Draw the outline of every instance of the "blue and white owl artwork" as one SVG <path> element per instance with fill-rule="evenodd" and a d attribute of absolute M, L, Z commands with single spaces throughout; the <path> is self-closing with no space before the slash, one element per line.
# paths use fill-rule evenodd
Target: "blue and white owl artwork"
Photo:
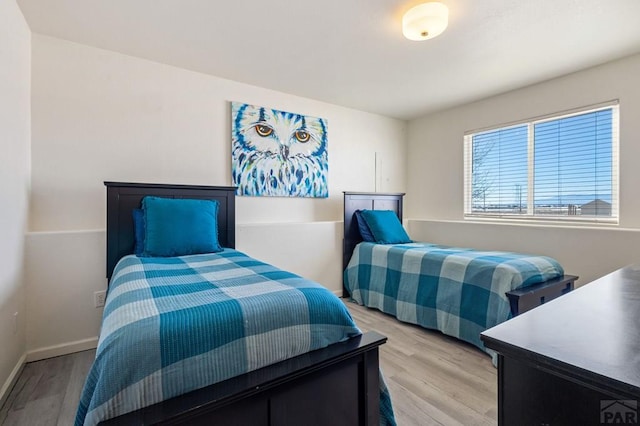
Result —
<path fill-rule="evenodd" d="M 232 178 L 238 195 L 249 196 L 328 197 L 328 154 L 327 123 L 325 119 L 313 117 L 235 102 L 232 102 Z"/>

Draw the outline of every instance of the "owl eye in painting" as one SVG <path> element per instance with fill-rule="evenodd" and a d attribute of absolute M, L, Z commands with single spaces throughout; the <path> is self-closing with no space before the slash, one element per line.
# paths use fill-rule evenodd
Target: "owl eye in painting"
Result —
<path fill-rule="evenodd" d="M 310 135 L 307 131 L 303 130 L 297 130 L 295 133 L 295 137 L 299 142 L 304 143 L 308 142 L 310 139 Z"/>
<path fill-rule="evenodd" d="M 264 137 L 268 137 L 272 135 L 273 133 L 273 128 L 267 125 L 263 124 L 255 124 L 255 129 L 259 136 Z"/>

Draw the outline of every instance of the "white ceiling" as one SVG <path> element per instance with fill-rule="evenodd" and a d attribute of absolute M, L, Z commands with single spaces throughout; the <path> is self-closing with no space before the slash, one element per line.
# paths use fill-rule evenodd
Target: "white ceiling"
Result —
<path fill-rule="evenodd" d="M 442 0 L 450 9 L 449 27 L 440 37 L 421 42 L 405 40 L 401 33 L 401 13 L 421 1 L 406 0 L 47 0 L 17 0 L 33 32 L 48 35 L 279 91 L 397 118 L 408 119 L 552 78 L 635 53 L 640 52 L 640 0 Z"/>

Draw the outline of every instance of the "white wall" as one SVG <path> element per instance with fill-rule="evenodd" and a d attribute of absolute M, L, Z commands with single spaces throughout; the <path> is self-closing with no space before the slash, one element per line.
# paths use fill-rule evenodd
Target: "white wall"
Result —
<path fill-rule="evenodd" d="M 97 343 L 97 335 L 101 322 L 102 309 L 95 309 L 93 302 L 93 292 L 105 288 L 106 241 L 104 230 L 83 231 L 29 232 L 26 237 L 26 256 L 28 261 L 25 276 L 27 284 L 27 362 L 95 347 Z"/>
<path fill-rule="evenodd" d="M 513 250 L 552 255 L 562 263 L 567 272 L 581 277 L 578 284 L 584 284 L 611 271 L 633 262 L 640 262 L 640 168 L 637 163 L 640 156 L 640 86 L 638 78 L 640 74 L 640 54 L 539 84 L 414 120 L 409 123 L 408 140 L 408 175 L 406 216 L 410 218 L 409 225 L 413 239 L 471 247 Z M 620 226 L 595 229 L 578 229 L 566 226 L 552 228 L 518 225 L 492 225 L 485 222 L 463 221 L 463 134 L 468 131 L 603 102 L 614 99 L 620 100 Z"/>
<path fill-rule="evenodd" d="M 251 255 L 320 282 L 337 293 L 341 287 L 341 226 L 342 190 L 374 190 L 374 158 L 376 151 L 381 159 L 378 190 L 401 191 L 405 189 L 406 126 L 405 122 L 243 84 L 53 38 L 34 34 L 32 64 L 32 183 L 30 230 L 27 240 L 28 280 L 28 302 L 30 307 L 28 348 L 31 360 L 58 351 L 60 344 L 81 347 L 98 333 L 101 311 L 92 307 L 94 291 L 105 287 L 104 268 L 105 180 L 223 185 L 230 184 L 230 101 L 239 101 L 326 118 L 329 132 L 329 178 L 330 194 L 329 199 L 237 198 L 237 247 Z M 74 252 L 81 253 L 81 261 L 68 260 Z"/>
<path fill-rule="evenodd" d="M 0 215 L 0 407 L 16 374 L 22 365 L 25 348 L 25 310 L 23 269 L 24 257 L 24 233 L 26 229 L 28 213 L 30 120 L 30 102 L 31 34 L 23 16 L 14 0 L 0 0 L 0 198 L 1 202 Z"/>

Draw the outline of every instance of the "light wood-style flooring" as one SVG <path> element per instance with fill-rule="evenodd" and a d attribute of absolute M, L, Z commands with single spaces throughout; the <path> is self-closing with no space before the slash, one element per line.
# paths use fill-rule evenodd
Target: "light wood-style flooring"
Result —
<path fill-rule="evenodd" d="M 4 405 L 0 410 L 0 424 L 7 426 L 11 425 L 38 426 L 52 425 L 66 426 L 73 425 L 81 391 L 86 377 L 95 356 L 95 350 L 85 351 L 26 364 Z"/>
<path fill-rule="evenodd" d="M 374 330 L 388 337 L 388 342 L 380 348 L 381 367 L 391 394 L 398 426 L 455 425 L 495 425 L 497 412 L 497 374 L 489 356 L 474 347 L 438 333 L 400 322 L 393 318 L 378 311 L 345 302 L 355 321 L 363 331 Z M 0 424 L 8 426 L 19 425 L 72 425 L 83 384 L 95 354 L 92 350 L 30 363 L 25 366 L 5 404 L 0 410 Z"/>
<path fill-rule="evenodd" d="M 388 342 L 380 347 L 380 365 L 390 392 L 398 426 L 453 425 L 497 425 L 497 370 L 492 364 L 490 356 L 471 345 L 459 341 L 437 332 L 401 322 L 386 314 L 349 302 L 345 302 L 354 319 L 363 332 L 373 330 L 388 337 Z"/>

